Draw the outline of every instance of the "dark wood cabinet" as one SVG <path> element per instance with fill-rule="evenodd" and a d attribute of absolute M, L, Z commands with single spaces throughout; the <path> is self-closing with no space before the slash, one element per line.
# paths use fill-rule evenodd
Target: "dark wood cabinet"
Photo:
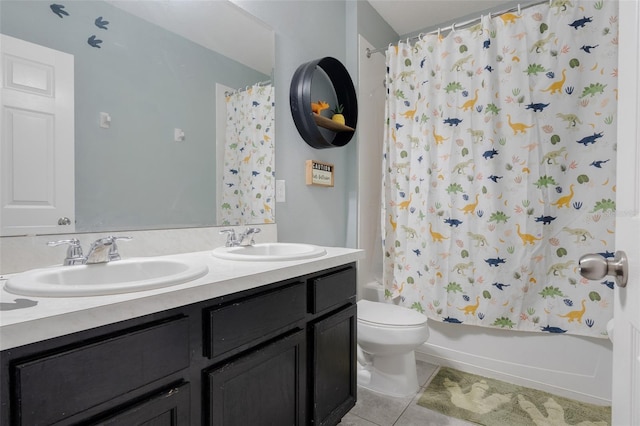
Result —
<path fill-rule="evenodd" d="M 231 355 L 249 347 L 254 346 L 289 330 L 299 322 L 305 320 L 306 314 L 306 287 L 304 281 L 294 281 L 270 291 L 251 297 L 240 300 L 222 304 L 206 311 L 205 317 L 206 325 L 204 340 L 205 355 L 214 360 Z"/>
<path fill-rule="evenodd" d="M 13 381 L 12 392 L 13 408 L 12 424 L 33 426 L 74 423 L 79 413 L 91 414 L 93 408 L 114 401 L 115 408 L 119 396 L 129 393 L 135 396 L 135 391 L 155 382 L 164 385 L 163 379 L 189 368 L 189 326 L 187 317 L 180 315 L 157 321 L 151 321 L 141 326 L 132 326 L 116 332 L 94 336 L 56 348 L 13 361 L 8 371 L 3 369 L 3 375 L 8 372 Z"/>
<path fill-rule="evenodd" d="M 314 425 L 335 425 L 356 403 L 356 339 L 357 321 L 356 305 L 350 305 L 336 313 L 310 324 L 310 375 L 313 405 L 312 420 Z"/>
<path fill-rule="evenodd" d="M 226 425 L 335 425 L 355 403 L 356 363 L 355 351 L 356 343 L 355 264 L 350 264 L 245 291 L 4 351 L 0 355 L 0 424 L 23 426 L 54 425 L 148 425 L 159 426 Z"/>
<path fill-rule="evenodd" d="M 88 424 L 99 426 L 189 426 L 193 424 L 190 421 L 190 391 L 188 383 L 184 383 L 177 386 L 164 389 L 125 409 L 101 420 L 91 421 Z"/>
<path fill-rule="evenodd" d="M 208 410 L 208 425 L 240 426 L 253 425 L 305 425 L 305 338 L 304 331 L 299 331 L 252 351 L 245 355 L 232 360 L 207 372 L 206 395 Z"/>

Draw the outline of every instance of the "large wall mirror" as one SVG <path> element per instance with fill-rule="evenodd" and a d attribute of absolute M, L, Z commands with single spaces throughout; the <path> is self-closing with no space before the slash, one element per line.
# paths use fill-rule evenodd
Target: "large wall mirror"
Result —
<path fill-rule="evenodd" d="M 74 82 L 75 232 L 96 232 L 271 223 L 275 221 L 274 194 L 275 100 L 273 95 L 274 35 L 272 29 L 229 1 L 222 0 L 84 1 L 3 0 L 0 4 L 0 33 L 73 55 Z"/>

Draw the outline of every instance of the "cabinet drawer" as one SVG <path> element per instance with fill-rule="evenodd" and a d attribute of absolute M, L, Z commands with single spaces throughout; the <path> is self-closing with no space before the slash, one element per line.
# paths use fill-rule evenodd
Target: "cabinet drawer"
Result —
<path fill-rule="evenodd" d="M 303 282 L 298 282 L 289 286 L 265 294 L 259 295 L 222 307 L 212 309 L 205 313 L 208 329 L 205 333 L 204 348 L 206 357 L 213 358 L 247 344 L 257 344 L 275 336 L 287 326 L 304 319 L 306 314 L 306 290 Z"/>
<path fill-rule="evenodd" d="M 135 425 L 160 426 L 191 426 L 190 419 L 190 392 L 189 383 L 184 383 L 178 386 L 163 390 L 146 398 L 146 399 L 107 418 L 90 424 L 98 426 Z"/>
<path fill-rule="evenodd" d="M 312 279 L 310 285 L 310 311 L 314 314 L 329 308 L 343 304 L 356 295 L 356 270 L 353 266 L 345 269 Z"/>
<path fill-rule="evenodd" d="M 16 384 L 14 396 L 21 424 L 32 426 L 50 424 L 110 400 L 189 366 L 189 325 L 187 317 L 178 317 L 139 328 L 126 330 L 99 340 L 38 358 L 16 363 L 13 370 Z"/>

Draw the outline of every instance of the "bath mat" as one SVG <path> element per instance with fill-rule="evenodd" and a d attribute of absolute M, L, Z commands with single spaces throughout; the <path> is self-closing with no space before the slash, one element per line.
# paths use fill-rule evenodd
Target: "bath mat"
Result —
<path fill-rule="evenodd" d="M 500 426 L 504 425 L 515 426 L 566 426 L 570 425 L 591 426 L 611 426 L 611 407 L 589 404 L 554 395 L 549 393 L 463 372 L 442 366 L 417 403 L 422 406 L 449 416 L 486 426 Z"/>

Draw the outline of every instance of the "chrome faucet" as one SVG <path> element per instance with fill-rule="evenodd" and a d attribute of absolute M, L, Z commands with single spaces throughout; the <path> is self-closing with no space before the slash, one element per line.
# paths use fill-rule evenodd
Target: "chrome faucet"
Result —
<path fill-rule="evenodd" d="M 227 229 L 220 231 L 220 234 L 227 234 L 227 239 L 225 245 L 226 247 L 249 246 L 255 244 L 253 237 L 253 235 L 260 232 L 262 230 L 259 228 L 254 228 L 250 227 L 243 232 L 237 235 L 234 229 Z"/>
<path fill-rule="evenodd" d="M 114 261 L 121 260 L 121 257 L 118 251 L 118 248 L 116 242 L 117 241 L 121 240 L 122 241 L 129 241 L 133 239 L 133 237 L 123 236 L 112 236 L 108 238 L 112 238 L 112 243 L 109 250 L 108 257 L 108 261 Z"/>
<path fill-rule="evenodd" d="M 48 242 L 47 245 L 51 247 L 58 246 L 64 244 L 68 245 L 67 253 L 63 263 L 64 266 L 83 264 L 85 263 L 86 259 L 83 255 L 82 248 L 78 239 L 72 237 L 72 239 L 53 241 Z"/>
<path fill-rule="evenodd" d="M 89 248 L 89 252 L 86 257 L 85 264 L 105 263 L 109 261 L 109 253 L 114 242 L 112 237 L 103 237 L 93 242 Z"/>
<path fill-rule="evenodd" d="M 84 257 L 79 240 L 74 238 L 72 239 L 48 242 L 47 245 L 52 246 L 57 246 L 63 244 L 68 244 L 67 256 L 64 260 L 63 265 L 93 264 L 100 263 L 104 263 L 121 259 L 116 242 L 118 240 L 131 240 L 131 237 L 121 237 L 110 236 L 100 238 L 92 243 L 89 249 L 89 253 Z"/>
<path fill-rule="evenodd" d="M 255 244 L 255 242 L 253 238 L 253 236 L 261 231 L 261 229 L 259 228 L 249 227 L 251 228 L 248 228 L 242 233 L 238 236 L 238 245 L 243 246 L 247 246 Z"/>

